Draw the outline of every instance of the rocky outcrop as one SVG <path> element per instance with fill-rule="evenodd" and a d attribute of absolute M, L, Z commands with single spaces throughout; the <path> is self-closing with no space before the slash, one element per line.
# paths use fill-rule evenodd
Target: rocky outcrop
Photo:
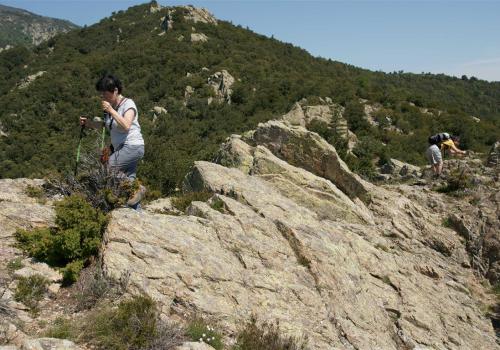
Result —
<path fill-rule="evenodd" d="M 197 8 L 193 6 L 189 5 L 187 6 L 183 6 L 180 8 L 184 9 L 184 18 L 187 20 L 192 21 L 196 23 L 200 22 L 209 24 L 216 25 L 218 24 L 217 19 L 207 10 L 203 8 Z"/>
<path fill-rule="evenodd" d="M 226 102 L 230 104 L 231 102 L 232 89 L 231 88 L 235 81 L 234 77 L 225 70 L 215 73 L 208 78 L 208 84 L 212 89 L 214 91 L 215 97 L 219 102 Z"/>
<path fill-rule="evenodd" d="M 150 5 L 149 12 L 152 14 L 159 12 L 162 10 L 163 6 L 160 4 L 156 2 L 152 2 Z"/>
<path fill-rule="evenodd" d="M 335 148 L 318 135 L 307 130 L 301 127 L 289 127 L 279 121 L 270 121 L 266 123 L 261 123 L 252 135 L 250 142 L 256 143 L 264 146 L 280 158 L 293 165 L 298 166 L 314 174 L 325 178 L 331 181 L 352 199 L 359 199 L 367 204 L 370 201 L 368 193 L 371 185 L 350 171 L 347 166 L 338 155 Z"/>
<path fill-rule="evenodd" d="M 190 38 L 191 42 L 195 43 L 200 42 L 206 42 L 208 41 L 208 37 L 205 34 L 201 33 L 191 33 L 191 37 Z"/>
<path fill-rule="evenodd" d="M 491 167 L 498 167 L 500 164 L 500 141 L 497 141 L 491 148 L 491 149 L 489 153 L 487 161 L 487 165 Z"/>
<path fill-rule="evenodd" d="M 395 193 L 379 191 L 370 209 L 377 214 L 376 225 L 322 219 L 318 213 L 287 197 L 270 182 L 258 176 L 247 175 L 239 170 L 205 162 L 197 162 L 185 185 L 193 190 L 208 189 L 218 193 L 208 203 L 194 202 L 184 217 L 145 213 L 141 214 L 125 209 L 114 212 L 107 232 L 103 261 L 107 273 L 114 278 L 130 274 L 130 292 L 149 294 L 160 302 L 164 313 L 182 315 L 187 309 L 210 315 L 231 330 L 254 313 L 268 320 L 278 319 L 288 334 L 308 334 L 314 349 L 351 348 L 367 349 L 374 348 L 391 349 L 422 346 L 437 348 L 496 348 L 495 339 L 491 326 L 472 297 L 472 274 L 459 265 L 465 254 L 458 238 L 451 230 L 442 232 L 436 215 Z M 214 209 L 216 201 L 222 203 L 222 209 Z"/>
<path fill-rule="evenodd" d="M 30 259 L 22 259 L 22 254 L 15 246 L 14 232 L 18 229 L 30 229 L 54 225 L 54 213 L 49 202 L 42 204 L 36 199 L 28 195 L 28 189 L 39 187 L 43 184 L 43 180 L 15 179 L 17 180 L 3 179 L 0 183 L 0 317 L 0 344 L 5 340 L 23 349 L 33 349 L 33 347 L 24 347 L 24 342 L 29 340 L 28 336 L 18 328 L 16 324 L 33 322 L 32 318 L 27 309 L 24 305 L 14 300 L 14 295 L 16 283 L 16 278 L 29 276 L 35 274 L 43 275 L 53 282 L 50 286 L 51 293 L 57 293 L 60 286 L 61 275 L 44 264 L 38 263 Z M 7 267 L 16 259 L 20 260 L 22 268 L 12 272 Z"/>
<path fill-rule="evenodd" d="M 2 123 L 0 121 L 0 137 L 7 137 L 8 135 L 9 134 L 4 131 Z"/>
<path fill-rule="evenodd" d="M 420 167 L 394 159 L 390 159 L 390 160 L 380 167 L 380 173 L 390 175 L 391 177 L 398 178 L 405 178 L 409 177 L 418 178 L 422 176 L 422 172 Z"/>
<path fill-rule="evenodd" d="M 33 82 L 37 79 L 44 75 L 47 72 L 45 71 L 40 71 L 36 73 L 28 76 L 19 82 L 16 86 L 16 88 L 20 89 L 24 89 L 26 88 Z"/>
<path fill-rule="evenodd" d="M 337 135 L 347 141 L 348 152 L 351 152 L 354 148 L 357 142 L 357 136 L 348 129 L 347 121 L 343 116 L 345 109 L 342 105 L 334 104 L 328 97 L 327 100 L 322 100 L 323 104 L 317 105 L 308 105 L 307 101 L 295 103 L 289 112 L 282 116 L 281 120 L 288 124 L 308 128 L 313 121 L 318 121 L 326 125 L 337 133 Z"/>
<path fill-rule="evenodd" d="M 360 99 L 360 101 L 363 105 L 365 117 L 369 124 L 376 127 L 381 127 L 384 125 L 382 129 L 392 131 L 399 133 L 404 133 L 401 129 L 395 126 L 392 119 L 389 115 L 384 115 L 385 123 L 379 123 L 376 118 L 376 114 L 381 112 L 383 109 L 382 105 L 378 103 L 372 104 L 368 103 L 368 100 Z M 428 112 L 422 108 L 421 113 L 426 114 L 433 114 Z"/>
<path fill-rule="evenodd" d="M 214 162 L 196 162 L 184 185 L 184 191 L 209 191 L 215 194 L 206 202 L 193 202 L 184 215 L 166 215 L 147 208 L 143 214 L 124 209 L 114 211 L 106 235 L 106 244 L 102 255 L 104 269 L 111 278 L 129 277 L 129 292 L 146 293 L 160 302 L 163 313 L 181 315 L 191 311 L 209 315 L 230 333 L 254 313 L 264 320 L 278 320 L 286 334 L 304 334 L 309 337 L 311 349 L 354 348 L 360 349 L 441 348 L 459 349 L 474 348 L 498 348 L 490 321 L 482 313 L 476 291 L 482 288 L 468 267 L 469 257 L 460 237 L 454 230 L 441 225 L 447 206 L 443 195 L 407 185 L 383 188 L 374 186 L 359 179 L 333 157 L 334 151 L 314 134 L 299 126 L 287 125 L 280 121 L 271 121 L 242 137 L 234 134 L 221 148 Z M 361 193 L 370 201 L 359 201 Z"/>
<path fill-rule="evenodd" d="M 153 109 L 154 113 L 159 114 L 157 115 L 163 114 L 167 114 L 167 110 L 163 107 L 159 106 L 154 106 Z"/>

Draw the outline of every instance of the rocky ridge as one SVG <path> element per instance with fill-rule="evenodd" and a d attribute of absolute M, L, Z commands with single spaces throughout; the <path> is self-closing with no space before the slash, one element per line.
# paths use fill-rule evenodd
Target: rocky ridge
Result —
<path fill-rule="evenodd" d="M 0 47 L 11 47 L 19 44 L 23 44 L 31 46 L 35 46 L 59 33 L 63 33 L 73 29 L 78 28 L 78 26 L 68 21 L 40 16 L 27 11 L 11 7 L 0 5 Z"/>
<path fill-rule="evenodd" d="M 105 236 L 101 258 L 104 271 L 111 280 L 129 276 L 128 294 L 147 294 L 156 300 L 165 316 L 182 318 L 187 314 L 205 314 L 218 321 L 230 340 L 238 325 L 254 314 L 262 320 L 279 320 L 285 333 L 308 335 L 311 349 L 499 349 L 491 321 L 484 312 L 488 297 L 479 277 L 489 272 L 476 269 L 477 262 L 495 270 L 494 244 L 486 245 L 485 233 L 494 241 L 498 235 L 498 168 L 487 168 L 475 160 L 446 161 L 446 168 L 468 167 L 478 173 L 476 180 L 484 189 L 479 198 L 451 200 L 449 196 L 432 191 L 429 184 L 414 183 L 377 186 L 367 182 L 351 172 L 330 144 L 306 128 L 306 120 L 295 119 L 292 124 L 285 115 L 282 119 L 260 124 L 255 130 L 242 135 L 233 135 L 222 146 L 213 163 L 198 161 L 185 179 L 184 191 L 209 191 L 215 194 L 206 202 L 193 202 L 182 215 L 171 215 L 158 209 L 170 206 L 168 198 L 152 203 L 141 214 L 125 208 L 113 211 Z M 2 231 L 2 267 L 20 253 L 10 246 L 15 228 L 52 224 L 53 214 L 50 204 L 42 205 L 22 193 L 29 180 L 1 180 L 0 185 L 0 203 Z M 310 109 L 321 119 L 325 114 L 322 108 Z M 451 224 L 443 225 L 444 220 L 452 217 Z M 472 250 L 479 243 L 481 250 Z"/>

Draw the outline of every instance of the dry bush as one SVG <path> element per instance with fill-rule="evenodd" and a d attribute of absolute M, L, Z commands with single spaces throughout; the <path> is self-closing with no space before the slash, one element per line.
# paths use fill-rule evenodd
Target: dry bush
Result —
<path fill-rule="evenodd" d="M 273 323 L 268 322 L 258 323 L 256 317 L 252 316 L 241 331 L 237 334 L 237 343 L 233 348 L 233 350 L 307 350 L 307 338 L 288 336 L 283 335 L 280 328 L 279 322 Z"/>
<path fill-rule="evenodd" d="M 38 306 L 40 301 L 42 300 L 48 289 L 49 282 L 48 279 L 41 275 L 36 274 L 28 277 L 23 277 L 19 278 L 18 284 L 15 292 L 14 297 L 16 301 L 21 302 L 28 307 L 33 314 L 37 314 L 39 310 Z"/>
<path fill-rule="evenodd" d="M 137 183 L 131 184 L 123 174 L 109 169 L 107 165 L 101 163 L 99 159 L 99 153 L 95 147 L 93 151 L 89 151 L 81 154 L 77 175 L 69 174 L 59 177 L 48 179 L 44 187 L 47 194 L 53 196 L 69 196 L 73 194 L 78 194 L 84 196 L 89 203 L 95 208 L 99 209 L 106 213 L 125 204 L 131 193 L 135 190 L 138 185 Z"/>
<path fill-rule="evenodd" d="M 90 266 L 82 271 L 78 280 L 75 284 L 76 309 L 79 311 L 92 308 L 97 304 L 99 300 L 112 295 L 115 294 L 115 284 L 104 276 L 100 267 L 96 264 Z"/>

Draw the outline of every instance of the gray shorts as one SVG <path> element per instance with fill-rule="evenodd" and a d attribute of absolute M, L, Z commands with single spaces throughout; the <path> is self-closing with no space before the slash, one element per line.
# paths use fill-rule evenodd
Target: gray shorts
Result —
<path fill-rule="evenodd" d="M 441 152 L 438 146 L 434 145 L 431 145 L 427 150 L 426 155 L 428 160 L 431 165 L 434 165 L 442 162 L 442 157 Z"/>
<path fill-rule="evenodd" d="M 124 176 L 133 181 L 136 177 L 137 165 L 139 161 L 143 158 L 144 154 L 144 145 L 128 145 L 126 144 L 119 148 L 112 153 L 109 159 L 109 166 L 112 170 L 120 173 L 119 177 L 120 176 Z"/>

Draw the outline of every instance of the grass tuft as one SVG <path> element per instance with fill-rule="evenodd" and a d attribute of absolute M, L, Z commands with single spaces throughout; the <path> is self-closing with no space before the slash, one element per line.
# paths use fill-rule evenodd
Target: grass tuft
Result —
<path fill-rule="evenodd" d="M 307 338 L 288 336 L 283 335 L 278 321 L 274 323 L 266 322 L 258 323 L 256 317 L 252 316 L 250 320 L 245 325 L 243 329 L 238 332 L 236 345 L 233 348 L 233 350 L 307 350 Z"/>
<path fill-rule="evenodd" d="M 49 281 L 45 277 L 38 274 L 27 277 L 23 277 L 19 278 L 18 282 L 14 296 L 15 300 L 22 303 L 28 307 L 33 314 L 38 314 L 39 310 L 39 303 L 43 298 L 48 289 Z"/>

